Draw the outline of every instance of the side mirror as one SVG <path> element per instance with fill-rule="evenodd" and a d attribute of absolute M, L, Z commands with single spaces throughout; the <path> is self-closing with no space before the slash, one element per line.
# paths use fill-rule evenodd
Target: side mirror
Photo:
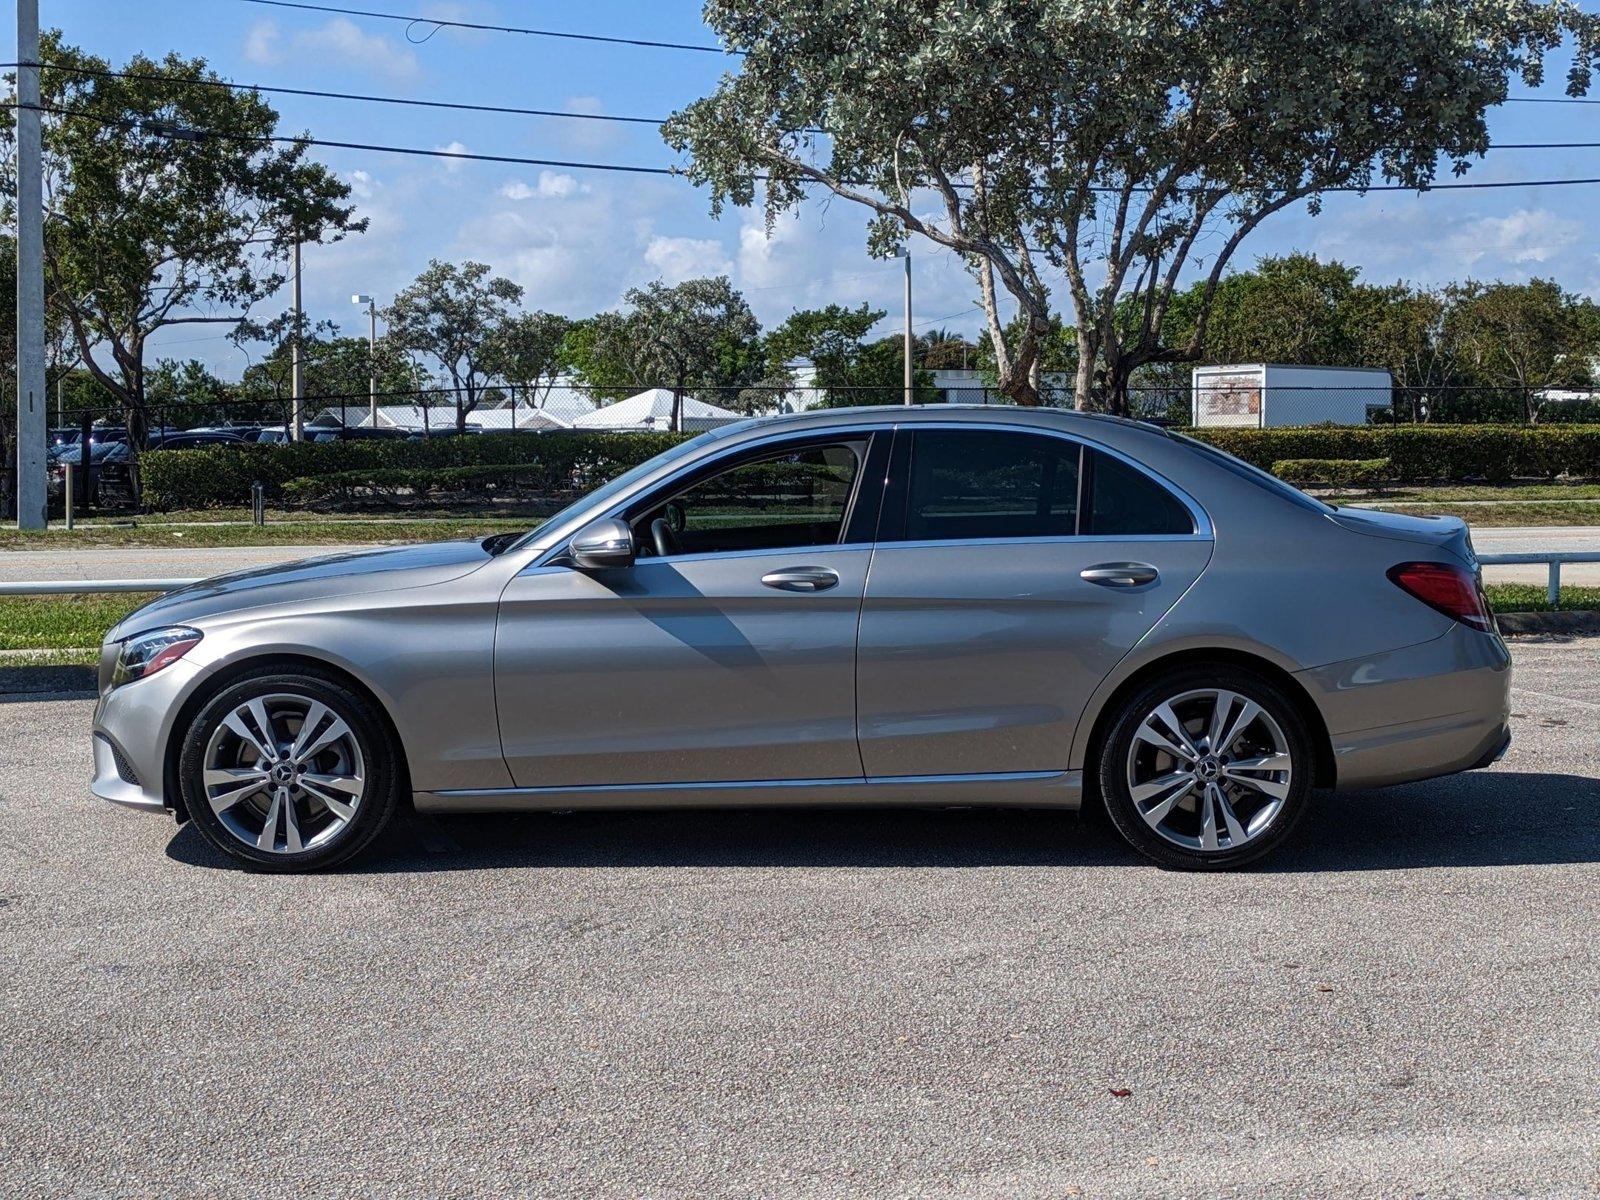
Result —
<path fill-rule="evenodd" d="M 632 529 L 626 522 L 615 518 L 606 518 L 594 522 L 580 530 L 573 538 L 570 548 L 575 565 L 581 569 L 621 568 L 630 566 L 635 562 L 636 548 Z"/>

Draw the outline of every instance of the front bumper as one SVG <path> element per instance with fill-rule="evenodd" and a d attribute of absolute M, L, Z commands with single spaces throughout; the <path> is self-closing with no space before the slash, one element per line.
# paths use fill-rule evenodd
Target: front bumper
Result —
<path fill-rule="evenodd" d="M 181 659 L 155 675 L 102 693 L 94 715 L 92 736 L 94 771 L 89 790 L 97 797 L 127 807 L 158 813 L 178 807 L 176 800 L 165 795 L 166 753 L 180 709 L 198 675 L 195 667 Z"/>
<path fill-rule="evenodd" d="M 1487 766 L 1502 755 L 1509 742 L 1511 657 L 1499 637 L 1454 625 L 1444 635 L 1426 643 L 1300 672 L 1298 676 L 1321 710 L 1328 729 L 1333 753 L 1336 789 L 1347 790 L 1385 786 Z"/>

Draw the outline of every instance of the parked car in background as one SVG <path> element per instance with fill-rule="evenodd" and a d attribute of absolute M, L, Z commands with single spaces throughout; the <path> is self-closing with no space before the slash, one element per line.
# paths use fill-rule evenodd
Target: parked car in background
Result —
<path fill-rule="evenodd" d="M 817 411 L 705 432 L 609 482 L 528 534 L 337 555 L 212 579 L 152 601 L 110 631 L 102 648 L 92 791 L 110 801 L 190 819 L 214 846 L 253 869 L 301 870 L 338 864 L 368 845 L 406 800 L 431 813 L 625 806 L 809 804 L 1078 806 L 1095 797 L 1131 846 L 1164 866 L 1211 870 L 1252 862 L 1287 839 L 1317 787 L 1349 791 L 1485 766 L 1509 744 L 1509 656 L 1493 625 L 1464 523 L 1330 507 L 1209 446 L 1135 422 L 1039 409 L 930 407 Z"/>

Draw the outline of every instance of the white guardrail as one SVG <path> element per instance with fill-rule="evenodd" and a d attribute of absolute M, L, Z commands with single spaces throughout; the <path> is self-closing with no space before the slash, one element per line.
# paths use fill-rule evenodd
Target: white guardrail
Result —
<path fill-rule="evenodd" d="M 1547 599 L 1552 608 L 1558 607 L 1561 584 L 1561 569 L 1564 564 L 1600 563 L 1600 552 L 1534 552 L 1478 555 L 1478 561 L 1482 566 L 1529 565 L 1545 564 L 1548 568 Z"/>
<path fill-rule="evenodd" d="M 132 592 L 165 592 L 202 581 L 198 578 L 171 579 L 71 580 L 30 582 L 0 582 L 0 595 L 39 595 Z M 1485 566 L 1518 565 L 1548 565 L 1547 599 L 1553 608 L 1558 604 L 1561 584 L 1561 569 L 1564 564 L 1587 564 L 1600 563 L 1600 552 L 1536 552 L 1478 555 L 1478 562 Z"/>

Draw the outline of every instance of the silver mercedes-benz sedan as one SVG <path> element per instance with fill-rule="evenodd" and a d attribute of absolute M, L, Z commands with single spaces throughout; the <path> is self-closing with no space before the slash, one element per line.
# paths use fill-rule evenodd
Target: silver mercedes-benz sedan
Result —
<path fill-rule="evenodd" d="M 1460 521 L 1331 508 L 1202 443 L 1134 422 L 1047 410 L 932 407 L 825 411 L 734 425 L 699 436 L 610 481 L 530 533 L 325 557 L 211 579 L 148 603 L 107 634 L 93 734 L 96 796 L 186 820 L 239 863 L 266 871 L 326 868 L 362 851 L 406 803 L 432 813 L 681 805 L 1010 805 L 1074 809 L 1095 797 L 1133 848 L 1171 868 L 1225 868 L 1256 860 L 1290 835 L 1314 788 L 1356 790 L 1486 766 L 1508 746 L 1509 659 L 1486 604 L 1467 530 Z"/>

